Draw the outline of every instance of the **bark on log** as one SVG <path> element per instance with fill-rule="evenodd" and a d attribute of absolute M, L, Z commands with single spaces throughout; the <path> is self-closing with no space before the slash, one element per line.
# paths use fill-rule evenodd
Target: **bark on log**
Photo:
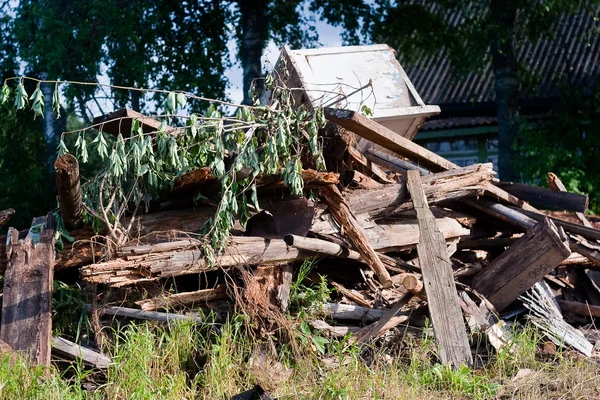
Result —
<path fill-rule="evenodd" d="M 79 228 L 82 224 L 81 216 L 83 208 L 82 197 L 80 185 L 79 166 L 76 158 L 72 155 L 67 153 L 58 157 L 54 164 L 57 189 L 60 212 L 66 229 L 71 230 Z"/>
<path fill-rule="evenodd" d="M 492 303 L 498 311 L 502 311 L 522 294 L 565 260 L 571 253 L 567 239 L 561 237 L 555 225 L 547 219 L 535 225 L 535 226 L 507 250 L 499 256 L 481 272 L 474 277 L 472 286 Z"/>
<path fill-rule="evenodd" d="M 452 266 L 444 237 L 436 225 L 435 218 L 429 209 L 418 171 L 410 170 L 407 174 L 407 186 L 416 210 L 420 228 L 420 236 L 417 251 L 425 288 L 432 325 L 440 353 L 440 358 L 443 364 L 450 364 L 453 368 L 457 369 L 463 364 L 471 365 L 473 361 L 460 307 L 458 294 L 454 282 Z"/>
<path fill-rule="evenodd" d="M 370 268 L 374 271 L 377 276 L 378 280 L 384 288 L 388 288 L 392 286 L 392 282 L 389 274 L 377 254 L 368 241 L 363 230 L 356 220 L 350 208 L 345 204 L 344 199 L 338 189 L 332 185 L 320 189 L 320 197 L 328 205 L 328 210 L 344 231 L 344 235 L 368 263 Z"/>
<path fill-rule="evenodd" d="M 9 233 L 7 248 L 9 260 L 4 279 L 2 318 L 0 326 L 0 339 L 10 345 L 13 349 L 26 351 L 31 362 L 35 365 L 50 365 L 52 322 L 52 302 L 54 247 L 54 227 L 51 212 L 48 216 L 34 219 L 28 235 L 22 244 L 18 241 L 18 231 L 12 229 Z"/>

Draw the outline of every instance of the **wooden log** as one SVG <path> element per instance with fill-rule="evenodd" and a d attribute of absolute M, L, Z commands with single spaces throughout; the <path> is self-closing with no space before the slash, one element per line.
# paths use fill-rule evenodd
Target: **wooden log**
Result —
<path fill-rule="evenodd" d="M 413 275 L 406 275 L 402 281 L 402 285 L 408 292 L 421 298 L 427 300 L 424 292 L 424 287 L 423 282 Z"/>
<path fill-rule="evenodd" d="M 373 308 L 373 301 L 369 299 L 364 297 L 361 293 L 354 290 L 345 288 L 344 286 L 333 281 L 330 281 L 331 285 L 335 288 L 337 292 L 344 296 L 348 299 L 356 303 L 361 306 L 369 308 Z"/>
<path fill-rule="evenodd" d="M 84 280 L 94 283 L 103 283 L 119 286 L 151 280 L 181 275 L 193 274 L 236 265 L 281 265 L 296 261 L 300 261 L 314 257 L 314 253 L 300 251 L 287 245 L 283 240 L 251 237 L 231 237 L 228 246 L 223 254 L 216 255 L 214 264 L 210 263 L 204 256 L 202 250 L 196 246 L 187 248 L 157 253 L 146 253 L 138 252 L 138 255 L 106 262 L 89 265 L 81 269 L 81 274 Z M 147 246 L 142 246 L 147 250 Z"/>
<path fill-rule="evenodd" d="M 2 227 L 4 225 L 11 219 L 15 212 L 15 210 L 11 208 L 8 209 L 0 211 L 0 227 Z"/>
<path fill-rule="evenodd" d="M 326 108 L 325 115 L 328 120 L 356 134 L 397 154 L 408 158 L 419 165 L 422 165 L 434 172 L 457 168 L 459 167 L 451 162 L 399 135 L 387 128 L 369 119 L 354 111 Z"/>
<path fill-rule="evenodd" d="M 2 318 L 0 326 L 0 339 L 7 343 L 15 350 L 21 350 L 26 352 L 31 362 L 35 365 L 50 365 L 52 322 L 52 302 L 54 247 L 54 224 L 51 213 L 45 217 L 35 218 L 28 234 L 23 243 L 19 243 L 17 230 L 12 230 L 7 242 L 7 252 L 10 257 L 4 279 Z"/>
<path fill-rule="evenodd" d="M 154 311 L 167 308 L 176 307 L 193 307 L 196 305 L 212 300 L 227 298 L 226 287 L 223 283 L 214 288 L 198 290 L 196 291 L 171 294 L 157 298 L 141 300 L 135 302 L 145 311 Z"/>
<path fill-rule="evenodd" d="M 502 311 L 522 294 L 565 260 L 571 253 L 567 239 L 561 236 L 557 228 L 548 218 L 535 226 L 473 278 L 472 287 L 487 298 L 495 306 L 498 311 Z"/>
<path fill-rule="evenodd" d="M 314 310 L 321 313 L 329 318 L 336 320 L 350 320 L 370 322 L 378 320 L 387 312 L 384 310 L 349 305 L 333 303 L 325 303 L 319 308 Z"/>
<path fill-rule="evenodd" d="M 399 325 L 400 324 L 408 321 L 410 316 L 410 312 L 401 312 L 406 303 L 404 299 L 408 296 L 404 296 L 377 321 L 370 325 L 366 326 L 356 333 L 356 339 L 358 343 L 367 343 L 383 334 L 389 330 Z"/>
<path fill-rule="evenodd" d="M 421 179 L 419 173 L 413 170 L 407 172 L 407 185 L 418 217 L 420 229 L 420 238 L 417 247 L 417 251 L 421 268 L 434 334 L 439 347 L 440 357 L 443 364 L 449 364 L 454 368 L 458 368 L 463 364 L 471 365 L 473 361 L 463 319 L 458 296 L 454 282 L 452 266 L 448 253 L 444 237 L 436 225 L 435 218 L 429 209 L 424 191 L 421 185 Z"/>
<path fill-rule="evenodd" d="M 580 315 L 590 317 L 600 317 L 600 306 L 570 301 L 562 300 L 557 300 L 563 312 L 569 312 Z"/>
<path fill-rule="evenodd" d="M 562 182 L 558 177 L 558 176 L 551 172 L 548 172 L 547 179 L 548 184 L 549 188 L 553 189 L 557 191 L 568 193 L 567 189 Z M 587 205 L 585 210 L 575 210 L 577 218 L 581 221 L 584 226 L 591 228 L 593 227 L 584 214 L 587 208 Z"/>
<path fill-rule="evenodd" d="M 541 187 L 511 182 L 499 182 L 495 185 L 520 199 L 543 208 L 562 210 L 567 210 L 579 212 L 585 212 L 588 207 L 588 196 L 567 192 L 563 192 Z"/>
<path fill-rule="evenodd" d="M 111 306 L 106 306 L 99 308 L 100 313 L 110 315 L 136 319 L 149 320 L 168 323 L 176 321 L 191 321 L 197 324 L 202 324 L 204 321 L 200 316 L 176 314 L 172 313 L 168 313 L 149 311 L 145 311 L 131 308 Z M 91 307 L 87 304 L 86 308 L 91 311 Z"/>
<path fill-rule="evenodd" d="M 373 178 L 379 182 L 387 184 L 394 183 L 394 181 L 390 180 L 387 175 L 378 165 L 373 163 L 369 160 L 361 153 L 355 148 L 350 145 L 347 149 L 347 162 L 350 168 L 358 170 L 367 175 Z"/>
<path fill-rule="evenodd" d="M 380 183 L 358 171 L 354 170 L 349 170 L 344 173 L 342 182 L 344 186 L 353 189 L 364 189 L 368 190 L 379 189 L 386 185 Z"/>
<path fill-rule="evenodd" d="M 58 198 L 60 213 L 66 229 L 71 230 L 81 227 L 82 223 L 82 217 L 83 205 L 80 184 L 79 167 L 77 159 L 72 155 L 67 153 L 58 157 L 54 164 Z"/>
<path fill-rule="evenodd" d="M 550 216 L 549 218 L 558 226 L 562 227 L 565 231 L 571 233 L 579 235 L 587 239 L 596 241 L 600 240 L 600 230 L 591 227 L 587 227 L 566 221 Z M 547 216 L 543 214 L 526 210 L 521 210 L 521 212 L 532 219 L 539 221 L 543 220 Z"/>
<path fill-rule="evenodd" d="M 102 354 L 79 345 L 61 337 L 54 337 L 52 343 L 52 350 L 57 354 L 61 356 L 65 356 L 71 359 L 80 360 L 85 364 L 97 368 L 108 368 L 112 362 L 110 358 Z"/>
<path fill-rule="evenodd" d="M 364 231 L 356 220 L 350 208 L 345 204 L 344 199 L 339 191 L 335 186 L 331 185 L 320 189 L 320 198 L 328 205 L 328 210 L 344 231 L 344 235 L 367 262 L 370 268 L 374 271 L 377 276 L 378 280 L 384 288 L 388 288 L 392 286 L 392 282 L 389 274 L 379 257 L 366 238 Z"/>
<path fill-rule="evenodd" d="M 364 231 L 372 247 L 380 253 L 387 252 L 401 251 L 412 248 L 417 244 L 419 237 L 419 227 L 416 219 L 403 219 L 393 220 L 388 223 L 377 224 L 367 221 L 367 215 L 356 215 L 357 221 Z M 469 235 L 471 231 L 463 227 L 455 220 L 451 218 L 441 218 L 436 220 L 437 225 L 447 240 Z M 311 229 L 311 232 L 318 235 L 326 234 L 335 236 L 341 238 L 342 229 L 339 226 L 329 215 L 322 215 L 319 219 L 315 220 Z"/>
<path fill-rule="evenodd" d="M 342 338 L 349 334 L 358 332 L 361 328 L 357 326 L 333 326 L 324 321 L 320 320 L 315 320 L 308 322 L 313 328 L 327 333 L 333 337 Z"/>
<path fill-rule="evenodd" d="M 539 328 L 558 346 L 568 346 L 573 348 L 588 357 L 592 355 L 593 346 L 580 331 L 574 328 L 566 322 L 563 318 L 557 303 L 554 299 L 551 291 L 547 284 L 543 281 L 535 284 L 525 295 L 521 296 L 523 303 L 530 311 L 529 319 Z"/>
<path fill-rule="evenodd" d="M 495 174 L 491 163 L 485 164 L 476 164 L 450 171 L 427 175 L 422 178 L 423 186 L 428 202 L 432 204 L 450 199 L 454 199 L 476 194 L 481 192 L 483 184 L 492 180 Z M 406 185 L 406 181 L 404 178 L 399 184 L 387 185 L 381 189 L 364 191 L 356 190 L 344 193 L 348 206 L 355 214 L 368 213 L 373 217 L 379 217 L 390 214 L 404 203 L 410 201 Z"/>

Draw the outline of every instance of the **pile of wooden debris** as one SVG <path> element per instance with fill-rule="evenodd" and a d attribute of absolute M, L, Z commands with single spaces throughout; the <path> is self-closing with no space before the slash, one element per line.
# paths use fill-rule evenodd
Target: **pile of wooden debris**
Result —
<path fill-rule="evenodd" d="M 557 176 L 548 174 L 549 189 L 497 181 L 491 164 L 476 164 L 462 168 L 355 111 L 327 108 L 324 113 L 330 125 L 321 132 L 325 140 L 336 140 L 345 146 L 326 158 L 330 171 L 303 170 L 304 188 L 313 190 L 315 201 L 290 196 L 283 182 L 271 177 L 259 177 L 257 184 L 261 210 L 244 226 L 237 226 L 224 253 L 217 255 L 214 263 L 206 260 L 197 235 L 216 209 L 209 201 L 199 205 L 192 201 L 199 188 L 206 197 L 220 190 L 208 166 L 178 177 L 168 198 L 135 221 L 136 238 L 115 250 L 89 227 L 74 229 L 80 222 L 82 206 L 77 160 L 69 154 L 60 157 L 55 165 L 61 215 L 75 241 L 54 255 L 55 229 L 52 216 L 35 220 L 27 233 L 10 228 L 0 252 L 0 270 L 4 276 L 0 338 L 14 350 L 28 350 L 35 363 L 48 364 L 51 348 L 101 368 L 111 362 L 103 355 L 51 335 L 53 273 L 66 275 L 78 268 L 81 280 L 98 293 L 89 309 L 102 315 L 159 320 L 191 319 L 202 323 L 202 317 L 182 311 L 198 308 L 229 312 L 228 305 L 266 316 L 287 310 L 292 282 L 302 261 L 318 259 L 315 270 L 325 276 L 335 302 L 323 304 L 311 327 L 334 337 L 351 333 L 358 343 L 367 343 L 395 332 L 415 332 L 420 336 L 429 325 L 438 344 L 440 362 L 454 366 L 473 365 L 473 353 L 512 346 L 510 321 L 525 314 L 555 346 L 566 346 L 591 357 L 600 332 L 591 328 L 600 311 L 600 232 L 586 218 L 587 196 L 567 192 Z M 145 129 L 158 129 L 156 120 L 124 109 L 96 122 L 138 120 Z M 387 156 L 379 165 L 354 146 L 361 138 L 369 142 Z M 0 224 L 5 224 L 11 212 L 0 213 Z M 106 123 L 101 129 L 110 133 L 115 124 Z M 532 204 L 544 208 L 569 212 L 541 211 Z"/>

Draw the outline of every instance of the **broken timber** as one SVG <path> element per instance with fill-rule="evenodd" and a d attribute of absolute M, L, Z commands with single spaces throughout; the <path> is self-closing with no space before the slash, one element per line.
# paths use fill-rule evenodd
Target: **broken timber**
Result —
<path fill-rule="evenodd" d="M 558 177 L 558 176 L 551 172 L 548 172 L 547 177 L 548 186 L 552 189 L 561 192 L 568 193 L 567 189 L 562 182 Z M 592 228 L 593 227 L 584 215 L 585 209 L 583 210 L 579 210 L 576 215 L 583 225 L 587 227 Z"/>
<path fill-rule="evenodd" d="M 482 271 L 474 277 L 472 287 L 486 297 L 495 307 L 498 311 L 502 311 L 528 289 L 563 262 L 571 253 L 567 239 L 561 236 L 557 228 L 548 218 L 538 223 L 521 238 L 495 259 Z"/>
<path fill-rule="evenodd" d="M 407 185 L 419 220 L 420 236 L 417 251 L 425 288 L 432 325 L 439 348 L 440 358 L 443 364 L 451 364 L 453 368 L 458 368 L 463 364 L 472 365 L 473 362 L 458 295 L 454 282 L 452 267 L 444 238 L 435 223 L 435 218 L 429 209 L 425 195 L 421 185 L 421 179 L 418 171 L 412 170 L 407 172 Z"/>
<path fill-rule="evenodd" d="M 9 259 L 4 279 L 2 318 L 0 326 L 0 340 L 4 341 L 15 350 L 25 351 L 34 365 L 50 365 L 52 322 L 52 296 L 54 253 L 54 224 L 51 213 L 46 217 L 35 218 L 26 238 L 21 244 L 18 239 L 18 231 L 10 229 L 7 243 L 7 253 Z"/>
<path fill-rule="evenodd" d="M 81 360 L 84 364 L 92 366 L 96 368 L 108 368 L 112 362 L 110 358 L 102 354 L 79 345 L 61 337 L 54 337 L 52 344 L 52 350 L 59 355 L 68 357 L 72 359 Z"/>
<path fill-rule="evenodd" d="M 546 188 L 518 183 L 506 182 L 500 182 L 495 185 L 511 194 L 534 205 L 538 205 L 544 208 L 560 210 L 567 210 L 579 212 L 585 212 L 588 207 L 588 196 L 568 192 L 558 191 Z"/>
<path fill-rule="evenodd" d="M 174 307 L 191 307 L 207 301 L 225 298 L 227 297 L 226 289 L 225 285 L 221 284 L 214 288 L 198 290 L 199 291 L 185 292 L 172 294 L 162 297 L 137 301 L 136 304 L 140 306 L 143 311 L 155 311 L 159 309 Z"/>
<path fill-rule="evenodd" d="M 320 198 L 328 205 L 328 210 L 345 232 L 345 235 L 351 243 L 361 255 L 375 273 L 379 281 L 385 289 L 392 286 L 392 281 L 385 267 L 375 251 L 367 240 L 365 233 L 356 220 L 350 208 L 346 205 L 342 196 L 338 189 L 333 186 L 327 186 L 320 189 Z"/>
<path fill-rule="evenodd" d="M 12 209 L 8 209 L 1 211 L 0 212 L 0 227 L 2 227 L 4 225 L 11 219 L 15 212 L 15 210 L 11 208 Z"/>

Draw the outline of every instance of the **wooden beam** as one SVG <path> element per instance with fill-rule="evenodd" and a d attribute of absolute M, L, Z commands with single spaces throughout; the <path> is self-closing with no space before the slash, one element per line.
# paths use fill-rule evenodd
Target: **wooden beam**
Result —
<path fill-rule="evenodd" d="M 54 164 L 57 189 L 60 213 L 65 226 L 68 230 L 80 228 L 82 224 L 82 217 L 83 205 L 80 184 L 79 167 L 77 159 L 72 155 L 67 153 L 58 157 Z"/>
<path fill-rule="evenodd" d="M 557 300 L 560 306 L 563 311 L 569 312 L 580 315 L 590 317 L 600 317 L 600 306 L 570 301 L 562 300 Z"/>
<path fill-rule="evenodd" d="M 399 300 L 382 316 L 382 318 L 370 325 L 366 326 L 356 333 L 356 338 L 358 343 L 366 343 L 380 336 L 384 333 L 402 323 L 408 321 L 411 312 L 402 312 L 401 310 L 406 303 L 405 299 L 409 296 L 405 295 Z"/>
<path fill-rule="evenodd" d="M 483 295 L 495 306 L 498 311 L 502 311 L 522 294 L 564 261 L 571 254 L 567 238 L 561 236 L 557 228 L 548 218 L 536 225 L 473 278 L 472 287 Z"/>
<path fill-rule="evenodd" d="M 51 213 L 46 217 L 35 218 L 26 238 L 21 244 L 18 239 L 18 233 L 14 228 L 8 238 L 7 249 L 9 260 L 4 279 L 2 318 L 0 326 L 0 339 L 7 343 L 15 350 L 21 350 L 26 352 L 31 362 L 35 365 L 50 365 L 52 322 L 52 299 L 54 252 L 54 224 Z"/>
<path fill-rule="evenodd" d="M 392 286 L 392 281 L 388 272 L 377 254 L 368 241 L 364 231 L 355 218 L 350 208 L 346 205 L 343 197 L 339 191 L 335 186 L 331 185 L 320 189 L 320 198 L 328 206 L 328 210 L 344 231 L 344 235 L 361 255 L 375 273 L 379 281 L 385 289 Z"/>
<path fill-rule="evenodd" d="M 191 321 L 198 324 L 201 324 L 205 321 L 199 316 L 187 315 L 139 310 L 131 308 L 111 306 L 105 306 L 100 308 L 99 309 L 100 313 L 110 315 L 136 319 L 151 320 L 169 323 L 175 321 Z M 86 305 L 89 311 L 92 308 L 88 305 Z"/>
<path fill-rule="evenodd" d="M 61 337 L 53 337 L 52 349 L 56 354 L 76 360 L 81 360 L 84 364 L 89 365 L 95 368 L 108 368 L 112 362 L 110 358 L 102 354 L 79 345 Z"/>
<path fill-rule="evenodd" d="M 314 310 L 321 313 L 329 318 L 336 320 L 350 320 L 370 322 L 378 320 L 384 316 L 387 310 L 383 310 L 343 304 L 331 303 L 325 303 L 321 307 Z"/>
<path fill-rule="evenodd" d="M 588 207 L 588 196 L 574 193 L 564 192 L 554 190 L 542 187 L 518 183 L 506 182 L 499 182 L 495 185 L 520 199 L 543 208 L 581 212 L 585 212 Z"/>
<path fill-rule="evenodd" d="M 152 133 L 156 133 L 160 127 L 161 122 L 152 117 L 147 116 L 133 110 L 125 108 L 94 118 L 92 122 L 95 127 L 100 131 L 116 136 L 120 134 L 127 138 L 131 133 L 132 121 L 136 120 L 139 122 L 143 132 L 147 134 Z M 175 133 L 183 128 L 177 128 L 166 126 L 166 131 L 170 133 Z"/>
<path fill-rule="evenodd" d="M 568 191 L 562 182 L 558 177 L 558 176 L 551 172 L 548 172 L 547 179 L 548 184 L 549 188 L 553 189 L 557 191 L 567 193 Z M 594 228 L 585 216 L 584 213 L 586 211 L 587 207 L 583 210 L 576 210 L 576 215 L 583 225 L 590 228 Z"/>
<path fill-rule="evenodd" d="M 451 364 L 453 368 L 458 368 L 463 364 L 471 365 L 473 362 L 458 295 L 454 282 L 452 266 L 448 253 L 444 237 L 437 227 L 434 217 L 428 206 L 425 194 L 421 185 L 421 179 L 418 171 L 407 171 L 407 186 L 410 193 L 419 222 L 420 239 L 417 248 L 433 330 L 439 347 L 440 357 L 443 364 Z"/>
<path fill-rule="evenodd" d="M 409 159 L 419 165 L 423 166 L 434 172 L 457 168 L 457 165 L 405 138 L 399 135 L 387 128 L 369 119 L 354 111 L 326 108 L 325 115 L 328 120 L 370 141 Z"/>

